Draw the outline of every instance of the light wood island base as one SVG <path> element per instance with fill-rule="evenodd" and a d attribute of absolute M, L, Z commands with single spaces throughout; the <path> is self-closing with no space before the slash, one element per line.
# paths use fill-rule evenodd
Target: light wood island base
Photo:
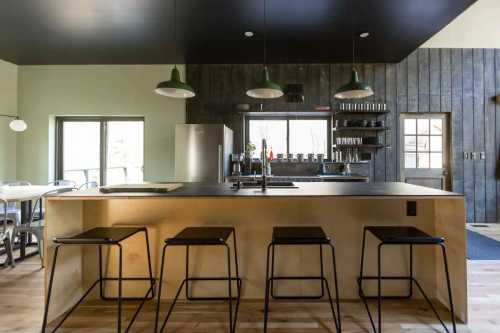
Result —
<path fill-rule="evenodd" d="M 362 230 L 366 225 L 413 225 L 431 234 L 446 237 L 456 315 L 463 322 L 467 322 L 467 305 L 464 200 L 460 195 L 436 195 L 431 190 L 428 196 L 395 195 L 363 196 L 320 195 L 299 196 L 287 195 L 245 196 L 127 196 L 119 197 L 87 192 L 70 196 L 49 197 L 46 201 L 46 268 L 52 263 L 53 245 L 50 240 L 56 236 L 69 235 L 98 226 L 147 226 L 149 233 L 154 272 L 157 276 L 163 239 L 174 235 L 185 227 L 203 225 L 211 226 L 230 225 L 236 227 L 240 272 L 243 281 L 242 294 L 243 299 L 264 299 L 266 249 L 271 237 L 273 225 L 320 225 L 333 240 L 336 250 L 341 299 L 346 300 L 358 299 L 356 280 L 359 270 Z M 67 309 L 97 277 L 97 248 L 65 247 L 60 252 L 55 279 L 49 319 L 53 319 Z M 446 306 L 446 287 L 439 249 L 427 246 L 415 248 L 415 268 L 416 276 L 430 296 L 438 299 Z M 309 246 L 301 248 L 280 248 L 277 255 L 279 273 L 294 274 L 318 273 L 318 248 Z M 191 274 L 221 275 L 226 273 L 224 249 L 206 247 L 191 250 Z M 124 276 L 147 275 L 145 246 L 140 234 L 124 242 Z M 170 298 L 184 276 L 185 250 L 179 247 L 167 251 L 166 280 L 164 298 Z M 408 265 L 408 250 L 395 245 L 383 251 L 383 270 L 385 274 L 406 274 Z M 318 290 L 318 284 L 313 282 L 280 283 L 279 292 L 312 293 Z M 194 285 L 193 291 L 196 295 L 225 294 L 225 285 L 210 284 Z M 376 265 L 376 241 L 370 236 L 367 245 L 367 273 L 374 273 Z M 123 296 L 137 296 L 146 292 L 146 283 L 125 282 Z M 112 248 L 106 255 L 106 274 L 115 276 L 117 265 L 117 254 Z M 407 285 L 403 283 L 386 282 L 383 289 L 385 293 L 403 292 Z M 416 201 L 418 209 L 417 217 L 406 217 L 406 201 Z M 330 273 L 330 253 L 325 250 L 326 273 Z M 113 295 L 116 285 L 108 283 L 108 294 Z M 366 289 L 374 292 L 374 284 Z M 90 299 L 98 298 L 96 293 Z"/>

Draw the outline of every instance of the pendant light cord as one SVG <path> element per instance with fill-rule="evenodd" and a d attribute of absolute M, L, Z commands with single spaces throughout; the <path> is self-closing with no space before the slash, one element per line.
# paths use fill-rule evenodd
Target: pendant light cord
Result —
<path fill-rule="evenodd" d="M 174 18 L 173 23 L 174 27 L 173 28 L 173 34 L 174 46 L 177 46 L 177 0 L 174 0 L 173 11 Z M 176 64 L 174 64 L 175 69 L 176 68 Z"/>
<path fill-rule="evenodd" d="M 352 47 L 352 69 L 354 69 L 355 59 L 355 44 L 354 21 L 354 0 L 351 0 L 351 29 Z"/>
<path fill-rule="evenodd" d="M 268 65 L 267 64 L 267 7 L 266 5 L 267 1 L 265 0 L 263 0 L 263 7 L 264 15 L 263 14 L 264 21 L 264 54 L 263 58 L 264 62 L 264 66 Z"/>

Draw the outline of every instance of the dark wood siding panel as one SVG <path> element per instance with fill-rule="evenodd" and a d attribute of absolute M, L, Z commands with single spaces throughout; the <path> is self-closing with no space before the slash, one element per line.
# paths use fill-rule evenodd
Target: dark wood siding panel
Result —
<path fill-rule="evenodd" d="M 496 195 L 497 197 L 495 175 L 496 153 L 495 144 L 496 140 L 495 125 L 496 120 L 495 111 L 495 102 L 492 96 L 495 96 L 495 87 L 494 50 L 490 49 L 484 51 L 484 100 L 485 106 L 484 111 L 485 129 L 484 133 L 485 141 L 485 183 L 486 199 L 485 203 L 486 209 L 486 222 L 495 222 L 497 213 L 496 210 Z"/>
<path fill-rule="evenodd" d="M 473 91 L 474 87 L 473 76 L 473 54 L 471 49 L 464 49 L 463 52 L 462 86 L 463 96 L 463 121 L 462 126 L 463 130 L 462 134 L 463 138 L 463 148 L 464 152 L 472 153 L 474 150 L 474 140 L 473 136 L 474 122 L 474 100 Z M 475 209 L 474 205 L 475 201 L 474 178 L 474 160 L 469 159 L 464 161 L 464 194 L 466 195 L 467 221 L 470 222 L 474 221 L 474 217 Z"/>
<path fill-rule="evenodd" d="M 495 105 L 496 124 L 495 128 L 496 138 L 496 143 L 495 147 L 496 155 L 496 170 L 495 174 L 496 178 L 497 196 L 497 223 L 500 219 L 500 158 L 500 106 L 498 102 Z M 494 96 L 500 95 L 500 49 L 496 49 L 495 52 L 494 64 L 495 68 L 495 92 Z"/>
<path fill-rule="evenodd" d="M 396 72 L 397 66 L 394 64 L 387 64 L 385 70 L 386 92 L 385 92 L 387 107 L 392 111 L 386 115 L 386 126 L 391 129 L 385 132 L 386 143 L 390 148 L 386 150 L 386 181 L 397 181 L 398 156 L 397 143 L 398 134 L 397 136 L 396 124 L 399 120 L 397 105 L 397 78 Z"/>
<path fill-rule="evenodd" d="M 473 131 L 474 141 L 474 152 L 476 152 L 476 158 L 474 161 L 474 170 L 475 212 L 475 222 L 485 222 L 485 202 L 486 198 L 485 187 L 485 160 L 480 159 L 480 153 L 485 151 L 484 133 L 485 129 L 484 116 L 484 49 L 473 49 L 473 80 L 474 84 L 473 101 L 474 105 L 473 109 L 474 117 L 474 127 Z"/>
<path fill-rule="evenodd" d="M 451 86 L 451 49 L 441 49 L 440 52 L 440 112 L 451 112 L 452 107 Z"/>
<path fill-rule="evenodd" d="M 434 48 L 429 50 L 429 111 L 434 112 L 441 112 L 441 59 L 440 49 Z"/>
<path fill-rule="evenodd" d="M 418 50 L 418 112 L 429 112 L 430 110 L 429 102 L 430 86 L 430 81 L 429 58 L 429 49 L 423 48 Z"/>
<path fill-rule="evenodd" d="M 418 70 L 419 66 L 418 61 L 418 51 L 415 51 L 407 57 L 407 75 L 408 79 L 407 86 L 407 112 L 418 112 L 419 108 L 418 103 L 419 84 L 418 80 L 419 80 Z"/>
<path fill-rule="evenodd" d="M 452 166 L 452 190 L 459 193 L 464 193 L 464 163 L 463 154 L 464 150 L 463 145 L 463 114 L 462 110 L 463 104 L 463 89 L 462 82 L 463 78 L 462 67 L 462 49 L 454 49 L 451 53 L 451 82 L 452 92 L 451 137 L 452 158 L 451 160 Z"/>
<path fill-rule="evenodd" d="M 401 178 L 400 168 L 401 168 L 400 164 L 401 162 L 399 156 L 399 141 L 400 139 L 399 134 L 401 129 L 399 127 L 400 125 L 399 120 L 401 113 L 408 112 L 408 61 L 409 60 L 405 59 L 396 66 L 397 93 L 397 111 L 395 119 L 395 124 L 393 128 L 393 134 L 396 138 L 397 146 L 393 147 L 392 149 L 394 153 L 397 157 L 396 178 L 399 182 Z"/>
<path fill-rule="evenodd" d="M 376 101 L 381 103 L 385 103 L 386 95 L 386 83 L 385 68 L 385 64 L 374 64 L 374 82 L 373 84 L 374 94 Z M 375 182 L 382 182 L 386 180 L 386 149 L 377 149 L 374 154 L 374 163 Z M 377 135 L 378 142 L 384 145 L 386 144 L 385 139 L 385 132 L 378 132 Z M 382 116 L 379 120 L 385 119 Z"/>

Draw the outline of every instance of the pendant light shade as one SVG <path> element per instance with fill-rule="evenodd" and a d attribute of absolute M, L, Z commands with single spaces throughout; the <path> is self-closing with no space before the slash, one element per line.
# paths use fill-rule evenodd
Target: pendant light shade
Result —
<path fill-rule="evenodd" d="M 26 122 L 25 121 L 20 119 L 16 116 L 8 115 L 4 114 L 0 114 L 0 117 L 15 118 L 9 123 L 9 127 L 12 131 L 19 132 L 24 132 L 27 128 L 28 127 Z"/>
<path fill-rule="evenodd" d="M 156 93 L 165 96 L 175 98 L 190 98 L 195 96 L 194 89 L 188 84 L 181 81 L 179 71 L 176 66 L 172 70 L 170 80 L 161 82 L 158 84 L 155 90 Z"/>
<path fill-rule="evenodd" d="M 260 82 L 258 82 L 256 86 L 246 92 L 249 97 L 263 99 L 269 99 L 278 98 L 284 95 L 283 91 L 280 85 L 270 80 L 269 74 L 267 66 L 264 66 L 262 72 L 262 78 Z"/>
<path fill-rule="evenodd" d="M 364 83 L 359 81 L 359 77 L 357 72 L 354 66 L 352 69 L 350 82 L 343 86 L 335 93 L 334 97 L 338 99 L 359 99 L 371 96 L 374 94 L 372 88 L 368 85 Z"/>

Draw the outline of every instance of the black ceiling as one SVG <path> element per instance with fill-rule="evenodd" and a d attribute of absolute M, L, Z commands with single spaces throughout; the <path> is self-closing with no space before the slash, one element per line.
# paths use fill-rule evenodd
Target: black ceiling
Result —
<path fill-rule="evenodd" d="M 174 43 L 172 34 L 173 0 L 0 0 L 0 58 L 17 64 L 145 64 L 168 63 L 262 63 L 263 0 L 178 0 L 178 26 L 179 43 Z M 268 0 L 268 63 L 302 62 L 307 63 L 350 61 L 351 47 L 351 31 L 370 31 L 371 37 L 359 42 L 358 60 L 364 62 L 398 62 L 477 0 Z M 243 33 L 248 30 L 254 31 L 256 35 L 250 39 L 244 37 Z"/>

